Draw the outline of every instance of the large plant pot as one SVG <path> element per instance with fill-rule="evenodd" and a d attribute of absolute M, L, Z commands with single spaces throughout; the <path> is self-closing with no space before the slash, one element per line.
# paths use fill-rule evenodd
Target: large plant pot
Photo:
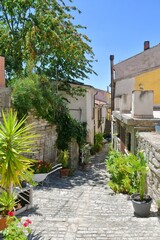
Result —
<path fill-rule="evenodd" d="M 87 163 L 82 163 L 81 167 L 82 165 L 82 170 L 84 171 L 88 170 L 89 164 Z"/>
<path fill-rule="evenodd" d="M 70 172 L 70 169 L 66 168 L 62 168 L 61 170 L 60 168 L 60 177 L 68 177 Z"/>
<path fill-rule="evenodd" d="M 144 201 L 139 201 L 138 199 L 140 195 L 141 194 L 133 194 L 131 197 L 132 205 L 133 203 L 134 212 L 135 216 L 142 217 L 148 217 L 150 215 L 150 211 L 152 200 L 152 198 L 150 196 L 146 195 L 146 199 L 142 200 Z"/>
<path fill-rule="evenodd" d="M 0 231 L 4 230 L 7 226 L 6 223 L 6 217 L 2 217 L 4 218 L 0 218 Z"/>

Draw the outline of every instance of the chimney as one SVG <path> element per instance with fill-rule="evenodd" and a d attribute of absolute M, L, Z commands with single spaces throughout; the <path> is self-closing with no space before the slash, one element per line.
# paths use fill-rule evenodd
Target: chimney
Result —
<path fill-rule="evenodd" d="M 145 41 L 144 44 L 144 51 L 150 48 L 150 42 L 149 41 Z"/>
<path fill-rule="evenodd" d="M 0 56 L 0 88 L 6 87 L 5 86 L 5 58 Z"/>

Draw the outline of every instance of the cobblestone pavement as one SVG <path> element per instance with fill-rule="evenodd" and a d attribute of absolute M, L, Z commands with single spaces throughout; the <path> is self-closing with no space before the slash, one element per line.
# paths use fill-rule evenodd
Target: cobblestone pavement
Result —
<path fill-rule="evenodd" d="M 128 240 L 134 239 L 135 240 L 160 240 L 160 218 L 157 213 L 155 206 L 152 207 L 150 217 L 146 218 L 138 218 L 134 216 L 132 204 L 126 195 L 120 194 L 115 195 L 107 185 L 108 177 L 105 168 L 104 160 L 106 155 L 106 148 L 100 154 L 92 158 L 89 170 L 85 171 L 77 170 L 73 176 L 63 179 L 59 178 L 55 173 L 50 177 L 50 181 L 47 186 L 36 187 L 33 194 L 34 208 L 22 214 L 29 217 L 32 221 L 33 236 L 30 239 L 37 240 L 121 240 L 119 239 Z"/>

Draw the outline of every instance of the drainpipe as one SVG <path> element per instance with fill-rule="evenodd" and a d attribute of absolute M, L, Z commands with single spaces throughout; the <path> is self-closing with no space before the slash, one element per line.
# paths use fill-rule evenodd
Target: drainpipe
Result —
<path fill-rule="evenodd" d="M 113 110 L 114 112 L 114 99 L 115 91 L 114 76 L 114 55 L 110 55 L 110 60 L 111 74 L 111 115 Z"/>
<path fill-rule="evenodd" d="M 111 76 L 111 140 L 113 148 L 114 148 L 114 134 L 113 136 L 114 132 L 114 128 L 113 123 L 114 125 L 113 120 L 114 120 L 113 117 L 112 113 L 114 110 L 114 98 L 115 92 L 114 94 L 115 90 L 114 77 L 114 55 L 110 55 L 110 60 Z"/>

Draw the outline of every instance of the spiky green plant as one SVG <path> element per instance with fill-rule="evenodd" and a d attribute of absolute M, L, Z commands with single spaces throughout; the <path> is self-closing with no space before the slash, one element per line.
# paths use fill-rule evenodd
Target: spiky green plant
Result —
<path fill-rule="evenodd" d="M 4 191 L 3 191 L 0 196 L 0 215 L 2 216 L 6 216 L 9 211 L 13 211 L 14 208 L 17 202 L 17 197 L 15 193 L 9 194 L 8 192 Z"/>
<path fill-rule="evenodd" d="M 34 146 L 35 141 L 38 136 L 33 131 L 33 124 L 25 124 L 27 118 L 23 117 L 19 122 L 17 118 L 17 113 L 10 109 L 5 115 L 3 111 L 2 113 L 3 123 L 0 124 L 0 173 L 1 177 L 0 181 L 0 185 L 8 191 L 10 191 L 12 185 L 15 186 L 21 186 L 21 180 L 27 180 L 28 172 L 32 171 L 30 167 L 34 161 L 34 160 L 25 157 L 25 154 L 31 153 Z"/>

